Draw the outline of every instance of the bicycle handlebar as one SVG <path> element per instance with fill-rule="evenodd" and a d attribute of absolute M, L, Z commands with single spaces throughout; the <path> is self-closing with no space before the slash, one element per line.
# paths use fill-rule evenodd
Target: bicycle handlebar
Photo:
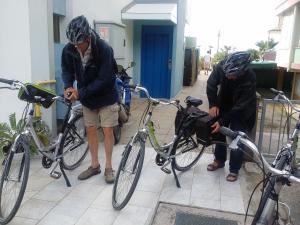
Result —
<path fill-rule="evenodd" d="M 12 80 L 7 80 L 9 79 L 0 78 L 0 82 L 3 83 L 7 83 L 5 84 L 11 85 L 16 81 Z"/>
<path fill-rule="evenodd" d="M 242 144 L 249 148 L 254 154 L 261 163 L 263 164 L 264 168 L 274 174 L 282 176 L 286 178 L 290 181 L 294 181 L 295 182 L 300 183 L 300 179 L 292 175 L 287 171 L 283 171 L 273 168 L 266 160 L 263 155 L 261 155 L 256 146 L 253 142 L 251 142 L 243 132 L 237 132 L 233 131 L 230 129 L 225 127 L 221 127 L 220 129 L 220 133 L 233 139 L 232 143 L 228 147 L 233 150 L 239 150 L 239 148 L 235 147 L 240 145 L 238 144 Z"/>
<path fill-rule="evenodd" d="M 165 101 L 157 99 L 151 97 L 148 91 L 145 87 L 142 87 L 138 85 L 129 85 L 127 86 L 131 88 L 129 89 L 131 89 L 135 92 L 143 92 L 150 101 L 156 104 L 167 105 L 175 105 L 177 107 L 178 103 L 179 105 L 179 100 L 167 101 Z"/>
<path fill-rule="evenodd" d="M 300 112 L 300 109 L 294 106 L 294 105 L 290 100 L 290 99 L 286 97 L 283 91 L 280 91 L 273 88 L 270 88 L 270 91 L 275 94 L 276 94 L 275 98 L 274 99 L 278 101 L 280 101 L 280 97 L 281 98 L 286 101 L 287 101 L 287 102 L 295 111 Z"/>

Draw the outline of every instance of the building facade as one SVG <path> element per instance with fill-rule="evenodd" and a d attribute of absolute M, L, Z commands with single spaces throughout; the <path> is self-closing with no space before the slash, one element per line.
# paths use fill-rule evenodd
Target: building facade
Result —
<path fill-rule="evenodd" d="M 62 49 L 67 42 L 65 30 L 71 19 L 80 15 L 85 15 L 92 27 L 104 39 L 113 47 L 117 63 L 126 66 L 132 61 L 136 62 L 136 66 L 128 73 L 133 76 L 133 82 L 146 86 L 153 97 L 168 98 L 175 96 L 182 87 L 182 81 L 184 66 L 184 49 L 185 41 L 184 32 L 189 10 L 189 0 L 111 0 L 47 0 L 43 1 L 37 0 L 20 1 L 13 0 L 4 2 L 0 10 L 0 24 L 3 28 L 0 35 L 0 76 L 5 78 L 33 82 L 56 79 L 56 92 L 61 95 L 63 91 L 60 62 Z M 22 111 L 24 104 L 17 100 L 16 93 L 1 90 L 0 100 L 2 104 L 8 98 L 12 100 L 8 108 L 0 112 L 0 121 L 6 121 L 9 113 Z M 56 118 L 63 119 L 63 108 L 57 104 L 57 113 L 54 107 L 44 113 L 46 120 L 55 127 Z"/>

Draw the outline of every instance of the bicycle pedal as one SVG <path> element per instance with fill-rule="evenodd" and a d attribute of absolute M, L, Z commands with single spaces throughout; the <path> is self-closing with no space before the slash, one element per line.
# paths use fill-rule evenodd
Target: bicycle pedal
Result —
<path fill-rule="evenodd" d="M 161 167 L 161 170 L 166 173 L 169 174 L 171 174 L 171 170 L 167 168 L 163 167 Z"/>
<path fill-rule="evenodd" d="M 61 177 L 62 173 L 57 171 L 54 171 L 50 173 L 50 176 L 55 179 L 59 179 Z"/>

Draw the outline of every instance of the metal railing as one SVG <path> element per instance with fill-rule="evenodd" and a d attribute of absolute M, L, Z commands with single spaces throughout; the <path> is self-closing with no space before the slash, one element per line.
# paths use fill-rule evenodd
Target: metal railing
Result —
<path fill-rule="evenodd" d="M 299 116 L 298 114 L 294 114 L 290 115 L 292 109 L 285 104 L 280 103 L 272 99 L 262 99 L 261 112 L 261 116 L 258 115 L 258 125 L 259 129 L 256 135 L 258 138 L 258 149 L 266 156 L 273 158 L 276 154 L 286 142 L 294 128 Z M 294 104 L 300 104 L 300 100 L 290 100 Z"/>

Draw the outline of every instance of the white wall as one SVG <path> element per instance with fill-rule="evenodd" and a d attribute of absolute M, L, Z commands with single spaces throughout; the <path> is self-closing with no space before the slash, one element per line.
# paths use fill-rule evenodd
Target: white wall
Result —
<path fill-rule="evenodd" d="M 277 46 L 276 47 L 277 51 L 276 60 L 278 66 L 287 67 L 289 66 L 292 37 L 293 32 L 294 18 L 295 17 L 294 12 L 294 8 L 293 8 L 285 12 L 282 23 L 280 40 Z"/>
<path fill-rule="evenodd" d="M 31 62 L 30 45 L 29 14 L 28 1 L 10 0 L 8 1 L 1 1 L 0 14 L 0 25 L 1 29 L 0 34 L 0 77 L 19 80 L 31 80 Z M 8 115 L 13 112 L 18 112 L 16 116 L 20 117 L 25 104 L 17 99 L 17 91 L 0 90 L 0 103 L 1 107 L 0 114 L 0 122 L 7 121 Z M 4 86 L 1 83 L 0 86 Z"/>
<path fill-rule="evenodd" d="M 132 21 L 121 21 L 121 11 L 125 6 L 131 2 L 131 0 L 84 0 L 86 1 L 78 0 L 67 0 L 66 3 L 67 14 L 65 18 L 61 22 L 61 28 L 60 35 L 62 43 L 67 43 L 65 32 L 67 25 L 70 21 L 73 18 L 80 15 L 84 15 L 88 20 L 91 26 L 94 28 L 94 21 L 98 21 L 113 22 L 122 24 L 126 25 L 125 32 L 126 41 L 125 56 L 125 65 L 126 65 L 133 60 L 133 49 L 132 45 L 133 35 L 133 25 Z"/>
<path fill-rule="evenodd" d="M 0 36 L 0 77 L 19 80 L 23 82 L 34 82 L 42 80 L 47 80 L 53 78 L 53 45 L 48 43 L 53 43 L 52 20 L 52 0 L 48 0 L 44 1 L 36 0 L 21 1 L 17 0 L 1 1 L 0 14 L 0 25 L 1 29 Z M 17 91 L 8 91 L 0 90 L 0 104 L 5 106 L 0 113 L 0 121 L 6 121 L 9 114 L 13 112 L 17 112 L 17 118 L 19 119 L 26 103 L 20 101 L 17 97 Z M 52 113 L 53 109 L 46 111 L 44 116 L 50 126 L 52 126 Z"/>

